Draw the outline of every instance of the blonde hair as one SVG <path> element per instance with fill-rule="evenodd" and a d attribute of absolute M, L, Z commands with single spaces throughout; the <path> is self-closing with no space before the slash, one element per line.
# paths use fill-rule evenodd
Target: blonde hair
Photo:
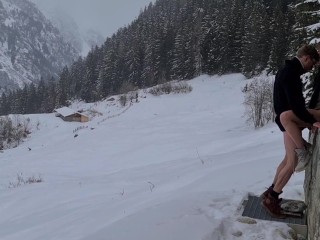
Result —
<path fill-rule="evenodd" d="M 298 50 L 296 54 L 298 58 L 300 58 L 304 56 L 309 56 L 317 61 L 319 61 L 319 54 L 316 48 L 312 45 L 305 45 L 301 47 Z"/>

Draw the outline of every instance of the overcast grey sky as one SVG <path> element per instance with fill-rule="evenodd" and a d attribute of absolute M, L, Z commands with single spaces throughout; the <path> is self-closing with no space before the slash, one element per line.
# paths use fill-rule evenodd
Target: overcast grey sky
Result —
<path fill-rule="evenodd" d="M 155 2 L 155 0 L 32 0 L 33 2 L 38 3 L 48 8 L 59 7 L 63 8 L 63 10 L 71 15 L 75 20 L 78 24 L 80 28 L 92 28 L 97 30 L 106 37 L 111 35 L 116 32 L 119 28 L 124 26 L 132 22 L 140 13 L 140 9 L 144 9 L 144 7 L 149 5 L 150 2 Z"/>

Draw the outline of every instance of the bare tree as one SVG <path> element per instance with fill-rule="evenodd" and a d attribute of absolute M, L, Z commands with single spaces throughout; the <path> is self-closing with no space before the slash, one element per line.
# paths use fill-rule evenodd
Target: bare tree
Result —
<path fill-rule="evenodd" d="M 253 124 L 255 128 L 263 127 L 267 123 L 274 120 L 275 115 L 273 107 L 273 84 L 274 80 L 267 77 L 257 77 L 251 82 L 247 84 L 242 90 L 245 94 L 245 99 L 244 104 L 246 109 L 245 111 L 245 115 L 249 124 Z"/>

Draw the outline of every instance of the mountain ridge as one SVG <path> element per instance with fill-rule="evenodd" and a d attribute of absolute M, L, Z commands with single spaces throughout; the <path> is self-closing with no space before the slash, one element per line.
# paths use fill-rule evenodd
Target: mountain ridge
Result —
<path fill-rule="evenodd" d="M 0 30 L 3 34 L 0 38 L 0 92 L 9 89 L 21 88 L 26 84 L 35 83 L 41 80 L 41 78 L 47 79 L 51 77 L 57 77 L 63 67 L 70 64 L 79 56 L 79 52 L 69 43 L 65 41 L 58 29 L 54 27 L 50 21 L 44 16 L 34 3 L 27 0 L 0 0 Z"/>
<path fill-rule="evenodd" d="M 73 45 L 82 56 L 86 56 L 92 47 L 98 46 L 102 45 L 105 39 L 98 31 L 91 29 L 81 29 L 75 19 L 62 8 L 54 7 L 47 6 L 46 4 L 42 4 L 42 2 L 35 2 L 36 5 L 40 10 L 51 22 L 60 32 L 64 38 Z"/>

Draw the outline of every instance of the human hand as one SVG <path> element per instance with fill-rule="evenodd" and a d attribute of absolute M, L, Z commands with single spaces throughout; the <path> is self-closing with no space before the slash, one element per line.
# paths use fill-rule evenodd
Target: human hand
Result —
<path fill-rule="evenodd" d="M 320 122 L 315 122 L 312 127 L 311 130 L 313 133 L 316 132 L 317 129 L 320 128 Z"/>

